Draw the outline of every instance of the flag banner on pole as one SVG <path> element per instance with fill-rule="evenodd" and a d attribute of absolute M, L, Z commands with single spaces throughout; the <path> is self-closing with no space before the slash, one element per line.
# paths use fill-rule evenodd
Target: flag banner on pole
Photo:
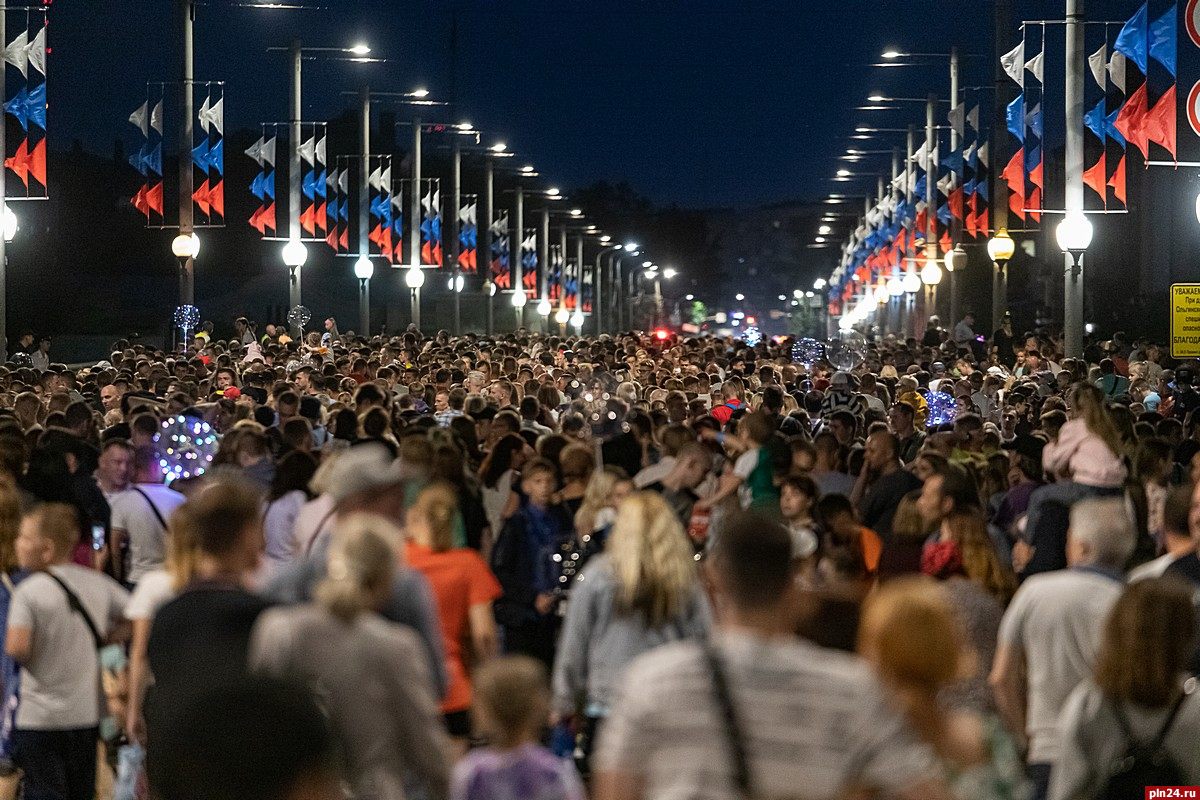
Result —
<path fill-rule="evenodd" d="M 145 217 L 147 228 L 161 228 L 165 225 L 163 198 L 163 106 L 165 94 L 165 85 L 161 83 L 146 83 L 146 99 L 127 119 L 138 131 L 138 143 L 135 150 L 129 157 L 129 164 L 140 176 L 130 200 L 131 205 Z M 6 158 L 6 166 L 13 167 Z"/>
<path fill-rule="evenodd" d="M 402 259 L 402 252 L 399 248 L 393 215 L 396 210 L 392 195 L 392 155 L 369 155 L 364 166 L 368 175 L 369 252 L 373 255 L 382 256 L 393 264 Z"/>
<path fill-rule="evenodd" d="M 405 210 L 404 200 L 406 196 L 405 186 L 409 186 L 411 192 L 410 179 L 394 179 L 392 183 L 391 198 L 392 209 L 393 249 L 393 266 L 404 264 L 407 252 L 405 222 L 404 214 Z"/>
<path fill-rule="evenodd" d="M 463 194 L 459 215 L 459 238 L 460 250 L 458 258 L 458 265 L 463 272 L 473 274 L 477 272 L 477 222 L 478 200 L 476 194 Z"/>
<path fill-rule="evenodd" d="M 522 281 L 522 287 L 528 295 L 536 297 L 538 285 L 538 275 L 537 232 L 537 228 L 526 228 L 524 234 L 521 245 Z"/>
<path fill-rule="evenodd" d="M 498 290 L 508 290 L 512 288 L 510 257 L 510 226 L 508 212 L 504 210 L 496 210 L 491 225 L 491 277 L 493 282 Z"/>
<path fill-rule="evenodd" d="M 566 259 L 564 266 L 563 288 L 564 296 L 564 307 L 570 311 L 578 310 L 579 303 L 579 267 L 574 259 Z"/>
<path fill-rule="evenodd" d="M 262 123 L 260 139 L 243 152 L 259 165 L 259 170 L 250 186 L 251 191 L 259 201 L 259 205 L 250 216 L 249 224 L 259 232 L 261 236 L 266 237 L 268 229 L 273 238 L 277 232 L 276 209 L 276 172 L 275 165 L 278 139 L 281 125 L 286 129 L 286 123 Z"/>
<path fill-rule="evenodd" d="M 421 235 L 421 263 L 425 266 L 443 267 L 441 202 L 439 178 L 422 179 L 421 205 L 423 214 L 420 227 Z"/>
<path fill-rule="evenodd" d="M 326 122 L 302 122 L 300 127 L 301 183 L 301 241 L 320 242 L 327 243 L 328 229 L 326 149 Z"/>
<path fill-rule="evenodd" d="M 6 200 L 46 199 L 48 195 L 46 157 L 47 83 L 45 59 L 46 45 L 46 19 L 40 10 L 11 7 L 0 11 L 7 15 L 5 20 L 19 20 L 21 30 L 12 42 L 2 42 L 5 61 L 17 67 L 21 77 L 17 91 L 10 93 L 7 86 L 0 97 L 5 113 L 12 116 L 21 126 L 24 136 L 14 143 L 12 139 L 7 140 L 4 154 L 5 172 L 12 171 L 21 182 L 20 187 L 6 181 Z M 153 159 L 153 148 L 147 150 L 147 158 Z M 161 170 L 161 155 L 158 162 Z"/>
<path fill-rule="evenodd" d="M 197 110 L 194 130 L 199 141 L 193 145 L 192 156 L 194 173 L 192 198 L 194 207 L 195 228 L 224 227 L 224 133 L 224 86 L 223 82 L 210 81 L 193 83 L 194 98 L 201 102 Z"/>
<path fill-rule="evenodd" d="M 564 262 L 562 248 L 557 244 L 550 244 L 548 256 L 547 284 L 548 298 L 553 304 L 561 301 L 562 297 L 563 270 Z"/>
<path fill-rule="evenodd" d="M 580 298 L 579 307 L 581 312 L 585 314 L 591 314 L 593 311 L 594 295 L 594 274 L 595 268 L 594 264 L 585 262 L 582 269 L 580 285 Z"/>

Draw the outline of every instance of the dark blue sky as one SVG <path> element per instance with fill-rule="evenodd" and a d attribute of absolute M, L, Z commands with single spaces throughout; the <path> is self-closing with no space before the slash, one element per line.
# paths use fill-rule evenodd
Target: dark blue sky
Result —
<path fill-rule="evenodd" d="M 306 118 L 334 117 L 351 102 L 339 94 L 367 81 L 380 90 L 406 90 L 422 85 L 444 100 L 456 91 L 463 115 L 484 131 L 493 131 L 555 183 L 567 188 L 602 179 L 625 180 L 660 205 L 719 206 L 817 198 L 839 186 L 828 181 L 856 123 L 898 126 L 923 119 L 920 111 L 856 112 L 851 109 L 875 89 L 898 94 L 946 90 L 944 65 L 887 70 L 870 67 L 885 46 L 944 52 L 953 44 L 986 57 L 968 62 L 964 85 L 992 82 L 991 3 L 983 0 L 773 0 L 758 2 L 596 0 L 591 2 L 565 0 L 300 0 L 321 8 L 301 11 L 238 8 L 216 0 L 199 9 L 196 31 L 196 78 L 226 80 L 227 130 L 286 117 L 286 68 L 284 56 L 265 52 L 299 34 L 307 45 L 332 47 L 365 38 L 388 64 L 307 63 L 304 98 Z M 54 0 L 50 33 L 50 130 L 52 150 L 79 137 L 90 150 L 108 154 L 116 137 L 131 145 L 137 137 L 125 118 L 144 99 L 144 81 L 174 78 L 173 0 Z M 1017 2 L 1017 17 L 1061 13 L 1061 3 Z M 1089 3 L 1090 12 L 1129 15 L 1136 2 Z M 457 60 L 450 47 L 453 14 L 458 20 Z"/>

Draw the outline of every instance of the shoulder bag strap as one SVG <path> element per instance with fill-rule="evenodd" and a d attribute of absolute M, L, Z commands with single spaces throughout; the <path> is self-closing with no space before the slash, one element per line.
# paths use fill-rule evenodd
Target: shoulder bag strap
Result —
<path fill-rule="evenodd" d="M 104 640 L 94 622 L 77 595 L 61 578 L 50 571 L 46 569 L 45 574 L 57 583 L 65 592 L 70 608 L 82 617 L 94 640 L 97 650 L 104 648 Z"/>
<path fill-rule="evenodd" d="M 133 487 L 132 490 L 140 495 L 144 498 L 154 514 L 155 518 L 163 529 L 167 530 L 168 526 L 164 518 L 159 510 L 149 496 L 144 491 L 137 487 Z"/>
<path fill-rule="evenodd" d="M 1166 738 L 1180 710 L 1188 695 L 1186 690 L 1181 693 L 1172 706 L 1170 711 L 1163 724 L 1153 741 L 1151 745 L 1151 753 L 1158 753 L 1162 748 Z"/>
<path fill-rule="evenodd" d="M 711 642 L 704 640 L 701 645 L 705 660 L 711 672 L 715 699 L 722 718 L 723 725 L 734 766 L 734 780 L 740 796 L 748 800 L 753 797 L 751 776 L 744 740 L 725 671 L 720 658 Z"/>
<path fill-rule="evenodd" d="M 337 512 L 336 503 L 334 508 L 330 509 L 322 518 L 315 531 L 307 543 L 305 549 L 305 556 L 310 555 L 315 544 L 329 519 Z"/>

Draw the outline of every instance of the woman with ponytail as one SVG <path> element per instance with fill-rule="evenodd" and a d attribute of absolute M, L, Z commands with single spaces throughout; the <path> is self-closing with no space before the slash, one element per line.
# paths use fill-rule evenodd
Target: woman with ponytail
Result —
<path fill-rule="evenodd" d="M 250 662 L 257 671 L 309 686 L 315 692 L 339 737 L 344 781 L 353 800 L 403 800 L 405 774 L 421 777 L 433 798 L 447 796 L 449 772 L 447 741 L 438 714 L 433 682 L 420 640 L 410 628 L 388 622 L 376 610 L 386 602 L 399 561 L 397 551 L 402 535 L 397 526 L 377 515 L 356 514 L 338 522 L 329 548 L 327 578 L 317 587 L 315 604 L 269 610 L 260 617 L 251 638 Z"/>
<path fill-rule="evenodd" d="M 469 674 L 497 653 L 497 636 L 492 604 L 501 594 L 500 584 L 476 550 L 468 547 L 454 547 L 454 533 L 459 522 L 458 495 L 448 483 L 436 483 L 424 489 L 406 516 L 407 537 L 406 556 L 408 563 L 426 577 L 435 595 L 450 686 L 441 707 L 449 731 L 461 753 L 465 753 L 471 730 L 469 712 L 472 702 L 472 687 Z M 464 644 L 470 645 L 464 655 Z"/>

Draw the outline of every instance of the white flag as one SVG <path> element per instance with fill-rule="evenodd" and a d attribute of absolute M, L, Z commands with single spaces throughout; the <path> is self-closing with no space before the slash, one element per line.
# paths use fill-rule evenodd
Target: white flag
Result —
<path fill-rule="evenodd" d="M 203 133 L 208 134 L 209 128 L 209 122 L 208 115 L 210 108 L 209 101 L 209 97 L 206 96 L 197 114 L 198 121 Z"/>
<path fill-rule="evenodd" d="M 380 180 L 381 184 L 380 189 L 386 191 L 392 186 L 392 169 L 390 159 L 388 159 L 383 167 Z"/>
<path fill-rule="evenodd" d="M 1108 69 L 1109 75 L 1113 83 L 1124 93 L 1125 91 L 1126 61 L 1126 57 L 1119 52 L 1114 52 L 1108 64 Z"/>
<path fill-rule="evenodd" d="M 43 24 L 28 45 L 28 63 L 44 76 L 46 74 L 45 57 L 46 53 L 45 34 L 46 27 Z"/>
<path fill-rule="evenodd" d="M 1001 57 L 1001 64 L 1006 74 L 1018 84 L 1023 86 L 1022 72 L 1024 68 L 1024 39 L 1017 46 Z"/>
<path fill-rule="evenodd" d="M 276 152 L 277 136 L 272 136 L 263 143 L 261 152 L 262 162 L 274 166 L 276 159 Z"/>
<path fill-rule="evenodd" d="M 971 128 L 977 132 L 979 131 L 979 107 L 977 104 L 966 113 L 966 122 Z"/>
<path fill-rule="evenodd" d="M 150 127 L 161 135 L 163 132 L 163 100 L 160 99 L 155 105 L 151 111 L 150 118 Z"/>
<path fill-rule="evenodd" d="M 978 160 L 985 168 L 989 166 L 989 158 L 988 153 L 989 143 L 985 141 L 978 149 Z"/>
<path fill-rule="evenodd" d="M 919 164 L 924 164 L 928 157 L 927 142 L 923 142 L 916 152 L 909 157 L 909 160 Z"/>
<path fill-rule="evenodd" d="M 328 171 L 326 178 L 326 182 L 327 192 L 337 193 L 338 189 L 339 176 L 340 172 L 337 168 L 333 170 Z"/>
<path fill-rule="evenodd" d="M 29 55 L 27 32 L 23 29 L 11 43 L 7 44 L 4 50 L 4 60 L 9 63 L 18 68 L 23 76 L 27 76 L 27 70 Z"/>
<path fill-rule="evenodd" d="M 1039 83 L 1043 83 L 1044 69 L 1044 53 L 1039 53 L 1027 62 L 1025 66 L 1038 81 Z"/>
<path fill-rule="evenodd" d="M 349 176 L 349 169 L 342 169 L 338 179 L 338 189 L 341 194 L 348 194 L 349 188 L 348 180 Z"/>
<path fill-rule="evenodd" d="M 314 151 L 314 154 L 317 164 L 322 165 L 327 164 L 326 155 L 326 137 L 322 136 L 316 143 Z"/>
<path fill-rule="evenodd" d="M 467 224 L 470 220 L 470 206 L 465 206 L 460 209 L 459 214 L 459 219 L 462 224 Z"/>
<path fill-rule="evenodd" d="M 368 183 L 370 187 L 378 191 L 382 188 L 381 179 L 382 175 L 381 168 L 377 166 L 376 168 L 369 173 L 368 179 Z"/>
<path fill-rule="evenodd" d="M 209 105 L 209 98 L 206 98 L 205 102 L 200 111 L 200 116 L 202 128 L 207 132 L 209 124 L 213 127 L 218 134 L 223 134 L 223 97 L 218 99 L 215 103 Z"/>
<path fill-rule="evenodd" d="M 129 122 L 139 129 L 142 133 L 143 137 L 148 137 L 148 121 L 147 117 L 148 107 L 148 101 L 143 104 L 129 116 Z"/>
<path fill-rule="evenodd" d="M 298 151 L 302 159 L 310 165 L 314 164 L 315 138 L 310 138 L 299 145 Z"/>
<path fill-rule="evenodd" d="M 1093 77 L 1097 84 L 1101 89 L 1106 89 L 1106 61 L 1107 57 L 1106 44 L 1102 44 L 1098 50 L 1088 57 L 1089 67 Z"/>
<path fill-rule="evenodd" d="M 961 103 L 951 108 L 947 115 L 947 119 L 953 130 L 961 136 L 965 135 L 964 125 L 965 121 L 965 104 Z"/>
<path fill-rule="evenodd" d="M 265 141 L 261 136 L 252 146 L 244 151 L 246 155 L 253 159 L 262 167 L 263 162 L 263 149 Z"/>

